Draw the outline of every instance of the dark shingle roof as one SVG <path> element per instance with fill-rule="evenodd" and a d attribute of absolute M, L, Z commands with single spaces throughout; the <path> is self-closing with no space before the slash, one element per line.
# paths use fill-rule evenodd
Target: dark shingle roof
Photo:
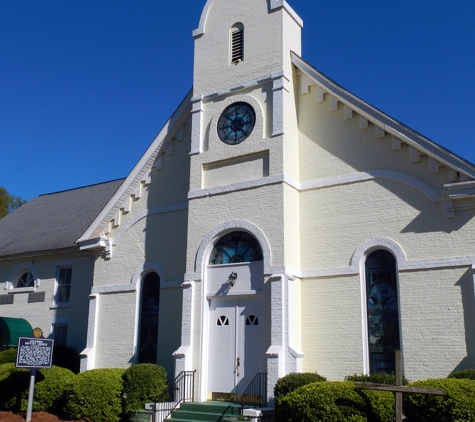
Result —
<path fill-rule="evenodd" d="M 40 196 L 25 204 L 10 214 L 0 220 L 0 257 L 3 256 L 52 250 L 77 246 L 75 242 L 84 232 L 108 202 L 125 179 L 120 179 L 113 181 L 99 184 Z"/>

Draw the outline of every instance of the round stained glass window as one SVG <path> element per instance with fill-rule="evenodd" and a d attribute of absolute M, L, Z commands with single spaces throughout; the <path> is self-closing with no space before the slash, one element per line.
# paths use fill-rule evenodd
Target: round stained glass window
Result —
<path fill-rule="evenodd" d="M 238 102 L 227 107 L 223 112 L 218 121 L 218 135 L 221 141 L 229 145 L 239 144 L 249 137 L 254 128 L 256 118 L 254 109 L 249 104 L 242 102 Z"/>
<path fill-rule="evenodd" d="M 244 262 L 262 261 L 263 257 L 261 247 L 255 238 L 247 232 L 238 231 L 230 233 L 222 237 L 216 244 L 211 253 L 209 264 L 213 265 L 228 264 Z"/>

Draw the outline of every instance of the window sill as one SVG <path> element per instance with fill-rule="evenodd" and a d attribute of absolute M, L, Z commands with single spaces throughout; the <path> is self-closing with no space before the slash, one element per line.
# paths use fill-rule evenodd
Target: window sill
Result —
<path fill-rule="evenodd" d="M 36 292 L 35 291 L 35 287 L 29 287 L 25 288 L 12 288 L 8 290 L 8 294 L 26 293 Z"/>

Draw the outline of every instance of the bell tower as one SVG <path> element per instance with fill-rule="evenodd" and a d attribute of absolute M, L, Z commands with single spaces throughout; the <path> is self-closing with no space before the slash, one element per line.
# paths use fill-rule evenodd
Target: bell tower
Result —
<path fill-rule="evenodd" d="M 243 0 L 236 2 L 221 0 L 208 0 L 203 10 L 198 29 L 192 32 L 195 40 L 194 81 L 194 95 L 203 95 L 222 90 L 253 79 L 259 79 L 281 71 L 290 72 L 290 50 L 300 55 L 301 51 L 301 33 L 302 21 L 284 0 Z"/>
<path fill-rule="evenodd" d="M 193 33 L 195 40 L 193 116 L 193 140 L 192 155 L 212 149 L 212 132 L 216 129 L 209 126 L 214 116 L 211 112 L 214 104 L 232 96 L 238 96 L 246 93 L 257 98 L 264 90 L 267 96 L 259 101 L 261 110 L 256 112 L 257 126 L 263 125 L 263 137 L 277 136 L 284 133 L 284 107 L 285 96 L 281 90 L 291 91 L 288 86 L 292 79 L 291 51 L 301 55 L 301 29 L 304 23 L 285 0 L 244 0 L 237 2 L 222 0 L 208 0 L 203 10 L 199 26 Z"/>
<path fill-rule="evenodd" d="M 203 10 L 198 28 L 192 33 L 195 40 L 194 81 L 192 104 L 192 130 L 187 249 L 187 271 L 184 285 L 182 346 L 176 354 L 176 371 L 200 368 L 200 400 L 206 400 L 213 393 L 230 393 L 228 383 L 225 391 L 219 390 L 217 378 L 234 373 L 234 362 L 218 372 L 207 356 L 218 347 L 216 322 L 222 315 L 213 315 L 216 309 L 227 311 L 228 303 L 235 303 L 241 317 L 258 308 L 262 342 L 247 343 L 239 317 L 235 323 L 239 349 L 246 354 L 240 373 L 255 372 L 248 362 L 259 362 L 258 372 L 268 372 L 269 388 L 273 387 L 280 374 L 299 371 L 299 357 L 290 356 L 282 307 L 284 291 L 289 279 L 284 273 L 286 267 L 298 268 L 300 264 L 299 198 L 297 190 L 285 182 L 290 179 L 299 180 L 298 126 L 294 87 L 297 77 L 290 53 L 301 54 L 301 35 L 302 21 L 285 0 L 208 0 Z M 231 291 L 221 292 L 221 270 L 225 272 L 230 268 L 218 267 L 209 258 L 214 245 L 226 235 L 251 236 L 265 252 L 258 263 L 242 261 L 229 271 L 236 273 L 238 281 Z M 238 282 L 254 287 L 239 291 Z M 242 380 L 234 387 L 241 388 Z"/>

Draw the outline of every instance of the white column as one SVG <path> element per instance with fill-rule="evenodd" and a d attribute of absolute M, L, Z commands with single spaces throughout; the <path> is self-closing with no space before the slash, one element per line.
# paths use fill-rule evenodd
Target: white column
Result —
<path fill-rule="evenodd" d="M 203 116 L 204 110 L 203 102 L 202 98 L 192 98 L 192 117 L 191 150 L 190 154 L 199 154 L 202 150 Z"/>
<path fill-rule="evenodd" d="M 268 404 L 272 406 L 274 401 L 273 394 L 274 386 L 279 378 L 285 375 L 285 317 L 285 304 L 286 300 L 285 295 L 285 277 L 281 274 L 277 275 L 272 275 L 269 279 L 271 286 L 271 345 L 266 354 L 267 360 L 268 388 L 267 394 L 268 398 Z"/>
<path fill-rule="evenodd" d="M 86 348 L 80 353 L 81 361 L 80 367 L 80 371 L 83 372 L 87 370 L 94 369 L 95 365 L 95 348 L 97 333 L 97 323 L 99 308 L 99 302 L 100 294 L 91 294 L 90 296 L 88 321 L 87 336 Z"/>
<path fill-rule="evenodd" d="M 179 375 L 182 371 L 188 371 L 193 370 L 192 366 L 193 346 L 193 304 L 195 281 L 187 281 L 182 284 L 183 290 L 182 320 L 181 347 L 173 353 L 175 360 L 175 377 Z"/>
<path fill-rule="evenodd" d="M 283 75 L 279 78 L 274 80 L 273 85 L 273 99 L 272 136 L 276 136 L 284 134 L 284 93 L 285 89 L 284 82 L 285 77 Z"/>

